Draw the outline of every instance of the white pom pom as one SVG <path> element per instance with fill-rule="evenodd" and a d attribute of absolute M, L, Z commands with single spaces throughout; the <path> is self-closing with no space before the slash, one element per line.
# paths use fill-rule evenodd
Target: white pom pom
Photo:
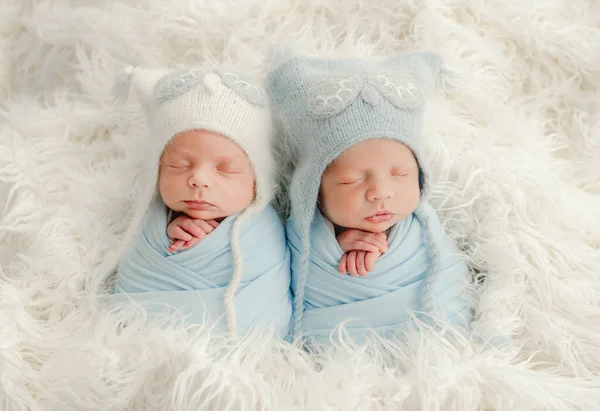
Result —
<path fill-rule="evenodd" d="M 209 73 L 207 74 L 206 74 L 203 80 L 204 85 L 207 90 L 210 94 L 213 94 L 217 89 L 217 88 L 222 82 L 221 78 L 216 74 L 214 73 Z"/>

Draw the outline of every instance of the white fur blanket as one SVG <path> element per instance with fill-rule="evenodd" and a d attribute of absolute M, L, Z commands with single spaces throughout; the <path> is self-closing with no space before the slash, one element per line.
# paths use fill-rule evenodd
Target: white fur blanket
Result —
<path fill-rule="evenodd" d="M 596 410 L 600 401 L 600 49 L 600 3 L 592 0 L 226 0 L 201 2 L 148 0 L 3 0 L 0 15 L 0 409 L 5 410 L 303 410 Z M 428 48 L 442 53 L 451 67 L 460 74 L 459 87 L 432 106 L 428 114 L 428 153 L 434 185 L 432 201 L 447 229 L 468 252 L 473 267 L 485 278 L 479 298 L 477 328 L 482 331 L 496 330 L 512 337 L 514 345 L 500 352 L 470 339 L 449 340 L 431 330 L 411 337 L 406 345 L 347 347 L 336 354 L 316 357 L 258 334 L 241 340 L 210 336 L 209 330 L 185 330 L 177 324 L 164 328 L 143 326 L 143 317 L 119 334 L 117 315 L 100 310 L 99 298 L 109 289 L 111 269 L 121 236 L 131 218 L 140 162 L 138 146 L 144 130 L 140 112 L 132 106 L 118 109 L 109 102 L 113 75 L 122 65 L 172 66 L 213 61 L 244 65 L 257 72 L 268 45 L 274 42 L 298 42 L 305 51 L 342 54 L 388 54 L 410 48 Z"/>

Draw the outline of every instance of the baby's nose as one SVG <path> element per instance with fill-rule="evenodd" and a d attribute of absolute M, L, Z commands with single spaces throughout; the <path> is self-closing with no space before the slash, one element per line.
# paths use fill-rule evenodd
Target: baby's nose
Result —
<path fill-rule="evenodd" d="M 199 187 L 209 188 L 212 184 L 211 180 L 210 173 L 204 170 L 194 170 L 190 176 L 188 183 L 192 188 L 201 188 Z"/>
<path fill-rule="evenodd" d="M 391 198 L 393 194 L 393 190 L 392 190 L 384 184 L 376 184 L 367 192 L 367 196 L 370 201 L 382 200 Z"/>

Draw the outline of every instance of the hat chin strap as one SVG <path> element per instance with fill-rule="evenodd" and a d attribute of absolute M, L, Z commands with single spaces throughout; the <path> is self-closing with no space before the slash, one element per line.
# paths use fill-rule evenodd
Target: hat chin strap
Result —
<path fill-rule="evenodd" d="M 419 204 L 414 213 L 421 223 L 425 238 L 426 246 L 429 251 L 429 253 L 431 268 L 426 278 L 421 298 L 422 312 L 429 314 L 433 314 L 436 310 L 434 287 L 439 275 L 441 267 L 441 255 L 435 242 L 428 217 Z"/>
<path fill-rule="evenodd" d="M 233 265 L 234 269 L 231 281 L 224 294 L 224 301 L 226 318 L 228 329 L 231 335 L 236 336 L 238 335 L 237 323 L 234 300 L 237 291 L 241 282 L 243 274 L 243 260 L 241 248 L 239 241 L 239 233 L 241 225 L 253 214 L 259 211 L 265 206 L 258 204 L 255 200 L 240 214 L 232 226 L 231 239 L 231 243 L 233 258 Z"/>

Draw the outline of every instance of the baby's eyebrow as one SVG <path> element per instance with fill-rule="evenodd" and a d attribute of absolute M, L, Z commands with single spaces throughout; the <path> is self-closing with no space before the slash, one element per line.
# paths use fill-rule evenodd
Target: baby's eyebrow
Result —
<path fill-rule="evenodd" d="M 246 159 L 246 155 L 241 153 L 239 154 L 235 153 L 237 154 L 220 155 L 222 156 L 217 157 L 217 161 L 221 162 L 226 161 L 240 161 L 244 160 L 245 157 Z"/>
<path fill-rule="evenodd" d="M 190 157 L 191 155 L 191 153 L 186 149 L 176 148 L 172 148 L 168 150 L 165 150 L 164 154 L 166 155 L 175 156 L 185 156 Z"/>
<path fill-rule="evenodd" d="M 216 161 L 220 163 L 223 162 L 232 162 L 238 159 L 234 156 L 227 155 L 223 155 L 216 158 Z"/>
<path fill-rule="evenodd" d="M 358 169 L 345 169 L 343 170 L 337 171 L 333 174 L 338 178 L 354 178 L 358 177 L 363 174 L 365 172 Z"/>
<path fill-rule="evenodd" d="M 411 170 L 415 168 L 416 168 L 414 164 L 406 163 L 399 163 L 395 165 L 390 168 L 404 170 Z"/>

